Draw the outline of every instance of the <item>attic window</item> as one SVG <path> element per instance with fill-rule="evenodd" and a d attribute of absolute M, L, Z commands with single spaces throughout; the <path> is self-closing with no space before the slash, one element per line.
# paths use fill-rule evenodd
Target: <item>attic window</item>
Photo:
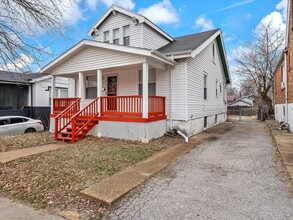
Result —
<path fill-rule="evenodd" d="M 130 45 L 130 26 L 128 25 L 126 26 L 124 26 L 123 29 L 123 44 L 126 46 Z"/>
<path fill-rule="evenodd" d="M 104 41 L 105 43 L 109 43 L 109 31 L 105 31 L 107 32 L 104 32 Z"/>
<path fill-rule="evenodd" d="M 119 44 L 119 28 L 115 29 L 113 31 L 113 43 L 115 44 Z"/>

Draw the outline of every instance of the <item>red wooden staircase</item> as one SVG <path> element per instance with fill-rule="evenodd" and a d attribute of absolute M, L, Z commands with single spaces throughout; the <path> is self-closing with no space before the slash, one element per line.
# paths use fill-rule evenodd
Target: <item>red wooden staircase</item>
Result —
<path fill-rule="evenodd" d="M 98 102 L 99 98 L 94 99 L 94 100 L 81 110 L 80 109 L 80 99 L 78 99 L 58 115 L 55 118 L 55 131 L 54 140 L 60 140 L 64 142 L 69 140 L 72 144 L 77 140 L 81 140 L 93 127 L 99 123 L 98 116 Z"/>

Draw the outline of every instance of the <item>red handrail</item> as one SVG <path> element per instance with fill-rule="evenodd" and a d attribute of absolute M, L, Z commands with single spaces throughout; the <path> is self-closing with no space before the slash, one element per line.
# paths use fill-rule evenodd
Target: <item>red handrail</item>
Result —
<path fill-rule="evenodd" d="M 59 113 L 63 111 L 77 100 L 79 98 L 53 98 L 53 113 Z"/>
<path fill-rule="evenodd" d="M 59 134 L 69 125 L 71 121 L 71 117 L 77 113 L 80 109 L 80 98 L 77 98 L 77 99 L 60 113 L 55 117 L 55 126 L 54 139 L 56 140 Z"/>
<path fill-rule="evenodd" d="M 105 114 L 110 115 L 127 115 L 138 116 L 142 116 L 142 97 L 143 96 L 140 95 L 136 96 L 111 96 L 101 97 L 101 116 L 104 116 Z"/>
<path fill-rule="evenodd" d="M 72 137 L 71 142 L 74 143 L 76 139 L 76 136 L 90 123 L 95 119 L 98 117 L 98 104 L 99 98 L 97 98 L 95 99 L 85 107 L 73 116 L 72 116 L 71 120 L 72 126 Z"/>

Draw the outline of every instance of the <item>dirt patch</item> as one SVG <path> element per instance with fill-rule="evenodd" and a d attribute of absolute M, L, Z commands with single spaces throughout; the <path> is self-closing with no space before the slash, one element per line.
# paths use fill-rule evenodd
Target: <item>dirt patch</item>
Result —
<path fill-rule="evenodd" d="M 55 143 L 53 136 L 53 134 L 49 132 L 38 132 L 34 133 L 30 133 L 14 136 L 1 137 L 0 140 L 0 152 L 5 152 L 24 148 L 33 147 L 48 144 Z"/>
<path fill-rule="evenodd" d="M 29 204 L 38 209 L 45 209 L 51 212 L 58 212 L 62 210 L 78 211 L 84 219 L 96 219 L 103 215 L 106 209 L 101 205 L 90 201 L 81 196 L 79 192 L 83 189 L 112 175 L 149 157 L 167 147 L 175 145 L 182 142 L 181 138 L 164 137 L 166 136 L 152 141 L 148 144 L 144 144 L 137 142 L 106 138 L 88 137 L 67 148 L 16 160 L 0 168 L 0 195 L 15 199 L 24 203 Z"/>
<path fill-rule="evenodd" d="M 226 123 L 228 122 L 224 123 L 223 123 L 208 129 L 205 131 L 203 132 L 207 134 L 213 133 L 211 134 L 217 134 L 222 135 L 228 132 L 233 128 L 233 124 L 231 123 Z"/>

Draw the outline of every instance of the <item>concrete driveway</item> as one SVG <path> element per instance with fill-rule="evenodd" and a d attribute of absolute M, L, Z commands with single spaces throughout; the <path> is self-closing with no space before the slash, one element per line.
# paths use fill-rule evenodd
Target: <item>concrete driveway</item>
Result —
<path fill-rule="evenodd" d="M 217 219 L 286 219 L 293 219 L 293 199 L 281 175 L 282 168 L 276 161 L 275 149 L 265 123 L 253 122 L 243 122 L 227 123 L 219 128 L 211 130 L 214 135 L 162 172 L 152 178 L 144 185 L 119 202 L 104 219 Z"/>

